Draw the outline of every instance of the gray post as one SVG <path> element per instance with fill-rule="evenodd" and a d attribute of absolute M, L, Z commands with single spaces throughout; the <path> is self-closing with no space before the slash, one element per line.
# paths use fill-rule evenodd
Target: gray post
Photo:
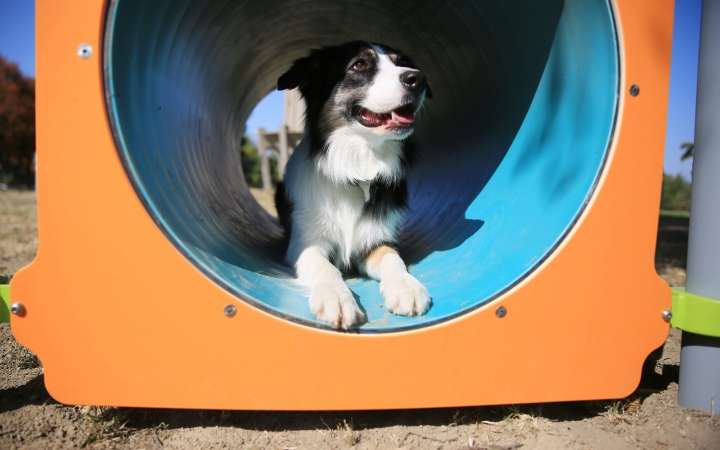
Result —
<path fill-rule="evenodd" d="M 273 190 L 272 189 L 269 158 L 267 154 L 268 144 L 267 140 L 265 137 L 266 132 L 264 128 L 257 128 L 258 144 L 258 154 L 261 164 L 261 177 L 264 190 L 269 191 Z"/>
<path fill-rule="evenodd" d="M 284 172 L 289 158 L 288 135 L 289 132 L 287 124 L 281 124 L 278 134 L 279 135 L 278 154 L 278 170 L 279 178 L 282 180 L 284 176 Z"/>
<path fill-rule="evenodd" d="M 701 31 L 693 171 L 686 291 L 693 294 L 720 300 L 720 0 L 702 0 L 702 12 Z M 720 338 L 716 338 L 683 332 L 679 384 L 679 405 L 711 411 L 713 399 L 720 407 Z"/>

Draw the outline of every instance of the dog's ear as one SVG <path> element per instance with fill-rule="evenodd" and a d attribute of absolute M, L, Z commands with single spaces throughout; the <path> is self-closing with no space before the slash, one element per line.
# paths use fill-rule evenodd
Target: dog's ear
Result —
<path fill-rule="evenodd" d="M 433 99 L 433 94 L 428 83 L 426 81 L 426 85 L 425 98 L 428 99 Z"/>
<path fill-rule="evenodd" d="M 277 84 L 277 90 L 285 90 L 297 88 L 309 75 L 312 65 L 312 61 L 313 55 L 295 60 L 289 70 L 279 77 Z"/>

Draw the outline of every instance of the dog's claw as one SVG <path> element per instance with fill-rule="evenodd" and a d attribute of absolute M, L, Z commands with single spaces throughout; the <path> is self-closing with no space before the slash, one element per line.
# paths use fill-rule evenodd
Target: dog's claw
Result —
<path fill-rule="evenodd" d="M 344 283 L 336 285 L 321 285 L 314 288 L 311 293 L 309 302 L 311 311 L 319 320 L 329 323 L 333 328 L 337 329 L 341 328 L 346 330 L 350 327 L 365 321 L 365 315 L 357 304 L 349 288 Z"/>
<path fill-rule="evenodd" d="M 397 315 L 409 316 L 422 315 L 426 313 L 429 309 L 431 304 L 431 300 L 427 290 L 424 285 L 411 275 L 407 273 L 403 273 L 391 278 L 383 279 L 380 284 L 380 291 L 385 299 L 385 308 Z"/>

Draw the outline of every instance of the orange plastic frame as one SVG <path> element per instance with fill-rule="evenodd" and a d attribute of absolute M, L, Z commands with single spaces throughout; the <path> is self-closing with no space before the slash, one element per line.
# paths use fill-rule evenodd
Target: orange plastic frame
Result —
<path fill-rule="evenodd" d="M 520 285 L 487 306 L 446 323 L 414 331 L 375 335 L 358 335 L 324 331 L 294 324 L 240 302 L 197 271 L 165 238 L 138 199 L 119 160 L 107 120 L 103 95 L 101 54 L 105 4 L 95 0 L 37 0 L 37 88 L 39 252 L 35 261 L 12 280 L 11 298 L 26 305 L 26 314 L 12 317 L 12 330 L 17 339 L 41 357 L 49 394 L 63 403 L 151 407 L 297 410 L 410 408 L 622 398 L 638 386 L 643 360 L 666 339 L 669 327 L 661 312 L 671 306 L 670 288 L 657 276 L 653 264 L 659 205 L 668 94 L 674 1 L 615 1 L 622 62 L 619 120 L 609 161 L 589 206 L 560 248 Z M 81 42 L 90 44 L 97 51 L 87 60 L 75 54 Z M 237 305 L 237 316 L 228 319 L 221 313 L 226 304 Z M 499 320 L 493 311 L 501 304 L 512 313 Z M 626 94 L 633 83 L 642 87 L 639 97 Z"/>

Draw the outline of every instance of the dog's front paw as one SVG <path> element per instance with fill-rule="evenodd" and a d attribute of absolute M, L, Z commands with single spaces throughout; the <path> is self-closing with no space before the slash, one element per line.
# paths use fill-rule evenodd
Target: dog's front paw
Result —
<path fill-rule="evenodd" d="M 393 276 L 384 278 L 380 284 L 380 291 L 385 299 L 385 308 L 397 315 L 412 316 L 425 314 L 430 308 L 431 300 L 427 290 L 423 284 L 407 272 L 404 272 Z"/>
<path fill-rule="evenodd" d="M 309 302 L 311 311 L 318 319 L 328 323 L 334 328 L 340 328 L 347 329 L 351 326 L 362 322 L 366 319 L 364 314 L 357 304 L 349 288 L 344 284 L 330 284 L 317 286 L 312 289 Z"/>

